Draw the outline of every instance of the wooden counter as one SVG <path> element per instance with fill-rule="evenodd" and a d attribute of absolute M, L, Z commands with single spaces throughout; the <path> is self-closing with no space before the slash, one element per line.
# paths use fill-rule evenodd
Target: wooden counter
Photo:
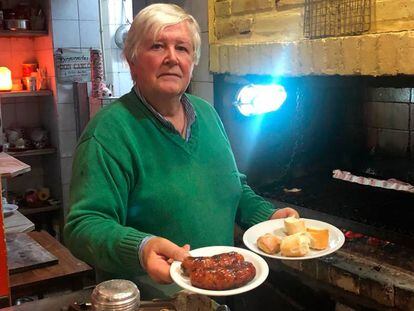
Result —
<path fill-rule="evenodd" d="M 66 248 L 46 232 L 43 231 L 39 232 L 34 231 L 27 234 L 52 254 L 58 258 L 58 263 L 54 265 L 13 274 L 9 277 L 12 300 L 14 301 L 17 297 L 36 295 L 42 297 L 45 292 L 64 290 L 78 290 L 83 288 L 83 279 L 87 276 L 92 276 L 92 268 L 82 261 L 74 257 L 67 248 Z"/>

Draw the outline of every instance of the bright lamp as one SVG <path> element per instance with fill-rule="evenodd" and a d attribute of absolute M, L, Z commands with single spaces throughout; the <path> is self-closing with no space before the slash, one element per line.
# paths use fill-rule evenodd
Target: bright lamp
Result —
<path fill-rule="evenodd" d="M 257 115 L 266 113 L 278 110 L 285 101 L 287 97 L 287 94 L 283 86 L 278 84 L 273 84 L 261 85 L 249 84 L 251 85 L 244 86 L 238 93 L 235 104 L 238 109 L 240 113 L 246 116 Z"/>

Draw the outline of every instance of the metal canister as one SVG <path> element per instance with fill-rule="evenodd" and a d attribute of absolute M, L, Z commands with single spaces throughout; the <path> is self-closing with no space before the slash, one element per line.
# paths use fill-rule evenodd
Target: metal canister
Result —
<path fill-rule="evenodd" d="M 92 310 L 97 311 L 137 311 L 140 304 L 140 292 L 136 285 L 132 282 L 127 280 L 117 279 L 107 281 L 103 282 L 97 285 L 93 291 L 91 296 Z"/>

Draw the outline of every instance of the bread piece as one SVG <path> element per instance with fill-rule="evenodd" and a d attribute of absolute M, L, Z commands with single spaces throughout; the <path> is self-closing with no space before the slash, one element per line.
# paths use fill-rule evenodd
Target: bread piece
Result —
<path fill-rule="evenodd" d="M 300 219 L 293 217 L 289 217 L 284 219 L 284 225 L 286 234 L 289 235 L 295 234 L 301 232 L 306 232 L 306 229 L 304 220 L 299 218 Z"/>
<path fill-rule="evenodd" d="M 295 234 L 284 237 L 281 242 L 281 254 L 282 256 L 293 257 L 300 257 L 306 255 L 309 251 L 310 239 L 309 235 L 305 232 L 300 232 Z"/>
<path fill-rule="evenodd" d="M 257 239 L 257 245 L 259 249 L 268 254 L 275 254 L 279 252 L 280 248 L 281 238 L 277 236 L 270 233 L 266 233 L 265 235 L 261 236 Z"/>
<path fill-rule="evenodd" d="M 318 250 L 322 250 L 328 247 L 329 241 L 329 230 L 326 228 L 317 227 L 311 226 L 307 226 L 307 232 L 309 233 L 310 237 L 310 248 Z"/>

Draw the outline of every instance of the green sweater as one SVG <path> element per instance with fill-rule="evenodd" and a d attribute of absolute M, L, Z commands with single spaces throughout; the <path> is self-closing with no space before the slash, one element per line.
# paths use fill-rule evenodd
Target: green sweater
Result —
<path fill-rule="evenodd" d="M 187 95 L 195 110 L 196 119 L 191 128 L 191 136 L 188 142 L 161 124 L 132 91 L 98 113 L 89 123 L 79 141 L 74 159 L 70 193 L 70 210 L 64 232 L 66 244 L 74 254 L 114 278 L 143 274 L 138 257 L 138 248 L 143 238 L 149 235 L 162 236 L 181 246 L 189 242 L 192 249 L 212 245 L 233 245 L 235 221 L 244 228 L 268 219 L 274 210 L 271 204 L 255 194 L 245 182 L 245 177 L 238 172 L 233 154 L 221 121 L 212 106 L 198 97 Z"/>

